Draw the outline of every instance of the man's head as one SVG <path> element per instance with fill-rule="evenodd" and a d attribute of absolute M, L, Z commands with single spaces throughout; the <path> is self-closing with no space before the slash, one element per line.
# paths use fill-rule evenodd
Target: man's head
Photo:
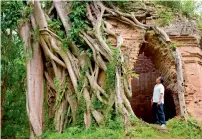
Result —
<path fill-rule="evenodd" d="M 157 84 L 165 82 L 164 81 L 163 76 L 162 78 L 161 76 L 157 78 L 156 81 Z"/>

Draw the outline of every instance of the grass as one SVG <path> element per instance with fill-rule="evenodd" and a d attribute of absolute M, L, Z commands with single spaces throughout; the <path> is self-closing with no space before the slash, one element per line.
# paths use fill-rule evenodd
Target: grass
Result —
<path fill-rule="evenodd" d="M 130 138 L 135 139 L 154 139 L 152 138 L 159 139 L 194 139 L 198 139 L 202 138 L 202 132 L 189 123 L 187 128 L 185 122 L 185 121 L 177 119 L 174 118 L 174 119 L 169 120 L 167 123 L 168 132 L 163 132 L 156 129 L 154 129 L 152 125 L 149 125 L 147 126 L 140 123 L 139 123 L 135 126 L 131 127 L 131 134 Z"/>
<path fill-rule="evenodd" d="M 64 130 L 65 131 L 61 134 L 51 131 L 46 131 L 44 134 L 42 138 L 45 139 L 59 139 L 57 138 L 64 139 L 155 139 L 174 139 L 172 138 L 179 139 L 198 139 L 202 138 L 202 132 L 191 124 L 189 123 L 187 127 L 184 121 L 179 119 L 180 118 L 173 118 L 167 122 L 167 127 L 169 131 L 165 133 L 154 128 L 153 129 L 153 125 L 149 124 L 143 124 L 145 123 L 139 120 L 133 120 L 134 126 L 129 127 L 127 136 L 125 135 L 122 122 L 121 120 L 110 121 L 107 125 L 98 127 L 94 126 L 87 130 L 84 130 L 83 128 L 76 126 L 74 127 L 70 127 Z M 191 119 L 192 122 L 196 123 L 197 122 Z M 202 126 L 201 123 L 200 126 Z"/>
<path fill-rule="evenodd" d="M 158 9 L 157 8 L 157 13 L 159 17 L 155 22 L 157 25 L 162 26 L 166 26 L 172 23 L 173 19 L 174 19 L 173 12 L 168 8 L 164 8 L 166 7 Z"/>

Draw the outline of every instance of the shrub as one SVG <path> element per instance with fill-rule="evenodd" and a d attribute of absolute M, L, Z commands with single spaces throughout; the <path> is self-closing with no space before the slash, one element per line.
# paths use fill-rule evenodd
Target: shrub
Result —
<path fill-rule="evenodd" d="M 195 12 L 195 2 L 192 0 L 185 0 L 181 2 L 181 6 L 180 7 L 182 14 L 188 17 L 192 17 L 195 13 L 194 10 Z"/>

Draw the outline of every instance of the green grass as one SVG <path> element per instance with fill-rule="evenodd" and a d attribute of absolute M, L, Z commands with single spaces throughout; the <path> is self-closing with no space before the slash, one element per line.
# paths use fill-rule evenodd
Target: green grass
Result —
<path fill-rule="evenodd" d="M 134 126 L 129 127 L 128 131 L 130 132 L 126 135 L 125 135 L 123 127 L 123 125 L 120 120 L 112 121 L 110 121 L 107 125 L 98 127 L 94 126 L 87 130 L 85 130 L 82 128 L 77 126 L 73 127 L 70 127 L 64 130 L 65 131 L 61 134 L 51 131 L 46 131 L 43 136 L 43 139 L 59 139 L 57 138 L 64 139 L 154 139 L 152 138 L 159 139 L 198 139 L 202 138 L 202 132 L 191 124 L 189 123 L 187 128 L 185 123 L 183 120 L 175 119 L 176 118 L 169 120 L 167 123 L 167 127 L 169 131 L 165 133 L 154 128 L 153 129 L 153 125 L 150 124 L 148 125 L 143 122 L 139 120 L 133 120 Z M 191 121 L 196 123 L 194 120 Z"/>

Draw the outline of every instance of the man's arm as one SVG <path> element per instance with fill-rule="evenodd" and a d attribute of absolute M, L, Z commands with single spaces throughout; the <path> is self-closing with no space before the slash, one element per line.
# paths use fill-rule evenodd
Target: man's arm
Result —
<path fill-rule="evenodd" d="M 158 105 L 160 105 L 163 99 L 163 93 L 160 93 L 160 97 L 158 103 Z"/>
<path fill-rule="evenodd" d="M 164 95 L 164 87 L 163 85 L 160 89 L 160 95 L 158 103 L 158 105 L 160 105 L 163 99 Z"/>

